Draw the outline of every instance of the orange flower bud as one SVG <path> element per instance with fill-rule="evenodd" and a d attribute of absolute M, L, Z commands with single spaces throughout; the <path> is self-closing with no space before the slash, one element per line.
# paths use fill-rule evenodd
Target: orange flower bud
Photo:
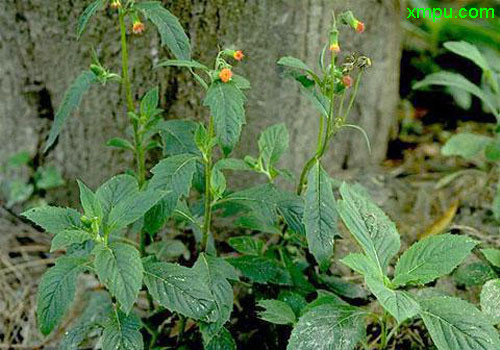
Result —
<path fill-rule="evenodd" d="M 233 57 L 234 59 L 238 61 L 242 61 L 244 57 L 243 51 L 242 50 L 238 50 L 234 52 Z"/>
<path fill-rule="evenodd" d="M 363 22 L 359 21 L 357 21 L 356 26 L 356 28 L 355 28 L 358 33 L 363 33 L 365 30 L 365 24 Z"/>
<path fill-rule="evenodd" d="M 342 84 L 347 88 L 351 88 L 353 83 L 353 78 L 348 75 L 342 77 Z"/>
<path fill-rule="evenodd" d="M 136 20 L 138 21 L 134 21 L 132 30 L 134 34 L 138 35 L 143 33 L 145 29 L 145 28 L 144 24 L 140 21 Z"/>
<path fill-rule="evenodd" d="M 231 69 L 227 68 L 223 68 L 219 73 L 219 78 L 220 78 L 222 82 L 226 83 L 230 81 L 232 77 L 233 73 L 232 73 Z"/>
<path fill-rule="evenodd" d="M 333 53 L 338 54 L 341 50 L 339 45 L 337 44 L 332 44 L 331 46 L 330 44 L 329 50 Z"/>
<path fill-rule="evenodd" d="M 121 8 L 122 6 L 121 1 L 119 0 L 114 0 L 110 3 L 110 7 L 115 10 L 117 10 Z"/>

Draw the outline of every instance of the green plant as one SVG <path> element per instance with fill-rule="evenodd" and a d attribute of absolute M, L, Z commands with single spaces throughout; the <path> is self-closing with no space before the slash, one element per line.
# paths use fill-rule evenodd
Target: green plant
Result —
<path fill-rule="evenodd" d="M 144 2 L 111 0 L 108 5 L 118 13 L 122 59 L 121 75 L 113 73 L 102 65 L 95 55 L 90 70 L 83 72 L 69 88 L 56 115 L 46 148 L 51 147 L 66 120 L 77 106 L 86 90 L 96 83 L 118 82 L 123 85 L 132 139 L 114 138 L 107 144 L 134 152 L 135 170 L 112 177 L 94 191 L 79 181 L 81 211 L 53 206 L 44 206 L 26 211 L 23 215 L 54 236 L 51 251 L 66 251 L 44 275 L 39 286 L 37 315 L 41 332 L 47 335 L 60 325 L 75 296 L 78 276 L 82 273 L 97 277 L 100 286 L 90 293 L 87 309 L 62 339 L 62 349 L 75 349 L 95 333 L 101 338 L 102 349 L 184 348 L 235 349 L 234 326 L 230 321 L 234 302 L 234 290 L 245 290 L 242 294 L 252 295 L 263 310 L 261 317 L 276 324 L 295 325 L 287 349 L 353 349 L 365 343 L 365 318 L 381 323 L 381 336 L 371 343 L 382 350 L 397 331 L 397 324 L 422 316 L 438 349 L 451 349 L 455 341 L 464 349 L 495 349 L 499 343 L 498 335 L 489 320 L 473 306 L 455 298 L 421 298 L 401 288 L 414 284 L 424 284 L 452 271 L 470 252 L 477 243 L 466 237 L 447 235 L 430 238 L 415 245 L 402 255 L 392 281 L 387 275 L 389 263 L 399 250 L 399 235 L 394 225 L 358 186 L 341 185 L 342 202 L 335 199 L 331 179 L 320 162 L 334 136 L 342 128 L 349 127 L 362 131 L 359 127 L 347 123 L 360 83 L 363 70 L 372 64 L 366 56 L 349 55 L 341 65 L 337 63 L 339 50 L 337 21 L 362 33 L 365 27 L 350 11 L 334 16 L 328 44 L 320 57 L 320 76 L 298 59 L 286 57 L 279 60 L 319 112 L 321 121 L 316 152 L 303 168 L 295 194 L 281 189 L 274 183 L 277 176 L 294 177 L 279 167 L 280 157 L 288 150 L 288 133 L 283 124 L 275 125 L 263 131 L 258 141 L 259 155 L 242 159 L 229 157 L 238 142 L 245 120 L 245 90 L 251 87 L 245 78 L 233 73 L 233 63 L 244 57 L 240 50 L 222 49 L 211 67 L 191 59 L 190 43 L 177 19 L 157 1 Z M 129 74 L 126 21 L 132 20 L 132 33 L 139 34 L 146 28 L 139 17 L 146 17 L 158 28 L 162 41 L 176 58 L 160 62 L 159 67 L 184 67 L 206 93 L 202 103 L 208 108 L 206 122 L 183 120 L 162 120 L 158 88 L 149 89 L 136 107 Z M 370 295 L 363 287 L 330 274 L 335 238 L 339 235 L 338 214 L 363 249 L 365 254 L 351 254 L 341 261 L 365 277 L 366 284 L 386 311 L 381 312 L 351 305 L 346 301 Z M 228 190 L 227 171 L 251 171 L 263 175 L 266 183 L 237 191 Z M 255 235 L 235 235 L 225 240 L 223 232 L 214 226 L 214 215 L 222 218 L 231 217 L 237 232 L 252 231 Z M 85 10 L 79 21 L 78 34 L 82 34 L 89 19 L 108 2 L 97 0 Z M 145 162 L 148 150 L 162 148 L 164 158 L 148 171 Z M 452 326 L 447 334 L 441 334 L 435 315 L 446 318 Z M 167 235 L 162 230 L 170 218 L 180 234 Z M 455 302 L 470 313 L 466 321 L 450 307 Z M 166 328 L 177 329 L 174 339 L 166 336 Z M 238 253 L 221 257 L 230 248 Z M 316 301 L 306 302 L 316 292 Z M 324 292 L 324 287 L 337 293 Z M 178 259 L 183 265 L 171 263 Z"/>

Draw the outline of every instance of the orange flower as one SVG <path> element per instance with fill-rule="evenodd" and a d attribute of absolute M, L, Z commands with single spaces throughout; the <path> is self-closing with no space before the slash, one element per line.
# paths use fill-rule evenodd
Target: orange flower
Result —
<path fill-rule="evenodd" d="M 347 88 L 348 88 L 352 87 L 353 81 L 353 79 L 349 76 L 347 75 L 342 77 L 342 84 Z"/>
<path fill-rule="evenodd" d="M 355 28 L 358 33 L 363 33 L 365 30 L 365 24 L 363 22 L 359 21 L 357 21 Z"/>
<path fill-rule="evenodd" d="M 144 24 L 140 21 L 139 22 L 138 20 L 133 23 L 133 27 L 132 29 L 133 33 L 138 35 L 143 33 L 145 29 L 145 28 Z"/>
<path fill-rule="evenodd" d="M 226 83 L 230 81 L 232 77 L 233 73 L 232 73 L 231 69 L 227 68 L 223 68 L 219 73 L 219 78 L 220 78 L 222 82 Z"/>
<path fill-rule="evenodd" d="M 120 0 L 113 0 L 110 5 L 111 8 L 115 10 L 120 9 L 122 7 L 121 2 Z"/>
<path fill-rule="evenodd" d="M 234 52 L 233 57 L 234 59 L 238 61 L 242 61 L 244 57 L 244 54 L 242 50 L 238 50 Z"/>
<path fill-rule="evenodd" d="M 329 50 L 334 53 L 337 54 L 341 51 L 340 46 L 337 44 L 332 44 L 331 46 L 330 44 Z"/>

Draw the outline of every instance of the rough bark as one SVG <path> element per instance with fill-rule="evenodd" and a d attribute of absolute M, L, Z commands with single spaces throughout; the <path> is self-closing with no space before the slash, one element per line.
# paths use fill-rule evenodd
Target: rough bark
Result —
<path fill-rule="evenodd" d="M 355 106 L 352 120 L 365 128 L 372 142 L 373 154 L 368 155 L 362 136 L 351 130 L 342 131 L 328 155 L 325 162 L 331 170 L 380 162 L 384 156 L 398 98 L 400 12 L 397 0 L 227 0 L 179 0 L 163 2 L 179 17 L 191 38 L 195 57 L 203 62 L 212 59 L 220 46 L 229 45 L 244 49 L 248 59 L 237 69 L 251 80 L 253 88 L 249 93 L 247 121 L 238 155 L 256 151 L 256 136 L 265 126 L 282 121 L 288 125 L 291 138 L 291 152 L 283 162 L 284 166 L 297 173 L 316 145 L 318 117 L 308 102 L 300 96 L 294 83 L 281 77 L 280 69 L 275 64 L 279 56 L 290 55 L 303 59 L 311 65 L 316 65 L 317 56 L 327 37 L 331 9 L 342 10 L 348 6 L 368 25 L 365 35 L 357 35 L 346 30 L 342 32 L 343 51 L 357 50 L 371 57 L 374 64 L 362 83 L 359 101 Z M 111 12 L 99 13 L 90 23 L 81 41 L 76 41 L 75 26 L 76 20 L 88 1 L 5 0 L 0 3 L 0 97 L 0 138 L 3 142 L 0 163 L 17 150 L 26 149 L 40 162 L 55 164 L 67 179 L 81 178 L 93 187 L 108 177 L 127 168 L 132 160 L 121 152 L 105 147 L 106 140 L 123 134 L 126 124 L 121 90 L 117 85 L 97 86 L 90 91 L 78 111 L 66 124 L 55 148 L 45 157 L 40 153 L 54 114 L 68 85 L 90 62 L 90 48 L 96 47 L 104 63 L 115 71 L 119 70 L 120 56 L 116 15 Z M 200 106 L 200 91 L 186 73 L 173 69 L 150 70 L 153 64 L 169 54 L 159 46 L 158 34 L 149 23 L 144 38 L 130 37 L 133 86 L 136 96 L 140 96 L 149 88 L 158 84 L 161 90 L 161 103 L 167 118 L 205 118 L 208 110 Z M 74 185 L 56 195 L 56 199 L 68 202 L 74 198 Z"/>

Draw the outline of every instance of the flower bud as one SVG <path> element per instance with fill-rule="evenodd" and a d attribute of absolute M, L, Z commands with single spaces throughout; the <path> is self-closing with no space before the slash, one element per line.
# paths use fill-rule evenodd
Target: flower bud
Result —
<path fill-rule="evenodd" d="M 338 43 L 338 34 L 339 34 L 338 30 L 335 29 L 330 31 L 329 40 L 329 49 L 333 54 L 337 54 L 341 51 L 340 47 Z"/>
<path fill-rule="evenodd" d="M 219 75 L 218 75 L 222 82 L 225 83 L 229 82 L 231 79 L 233 74 L 231 70 L 232 69 L 227 68 L 223 68 L 219 73 Z"/>
<path fill-rule="evenodd" d="M 342 22 L 350 26 L 359 33 L 363 33 L 365 30 L 365 24 L 354 17 L 352 11 L 347 11 L 343 13 L 342 12 L 341 18 L 340 16 Z"/>
<path fill-rule="evenodd" d="M 145 27 L 143 23 L 139 20 L 135 20 L 133 24 L 133 26 L 132 30 L 134 34 L 138 35 L 143 33 L 145 29 Z"/>
<path fill-rule="evenodd" d="M 353 83 L 353 80 L 351 76 L 347 75 L 342 77 L 342 83 L 345 87 L 346 88 L 351 88 Z"/>
<path fill-rule="evenodd" d="M 117 10 L 121 8 L 122 6 L 121 1 L 119 0 L 113 0 L 110 4 L 110 8 L 114 10 Z"/>
<path fill-rule="evenodd" d="M 242 50 L 238 50 L 234 52 L 233 57 L 234 59 L 238 61 L 242 61 L 244 57 L 244 54 Z"/>

